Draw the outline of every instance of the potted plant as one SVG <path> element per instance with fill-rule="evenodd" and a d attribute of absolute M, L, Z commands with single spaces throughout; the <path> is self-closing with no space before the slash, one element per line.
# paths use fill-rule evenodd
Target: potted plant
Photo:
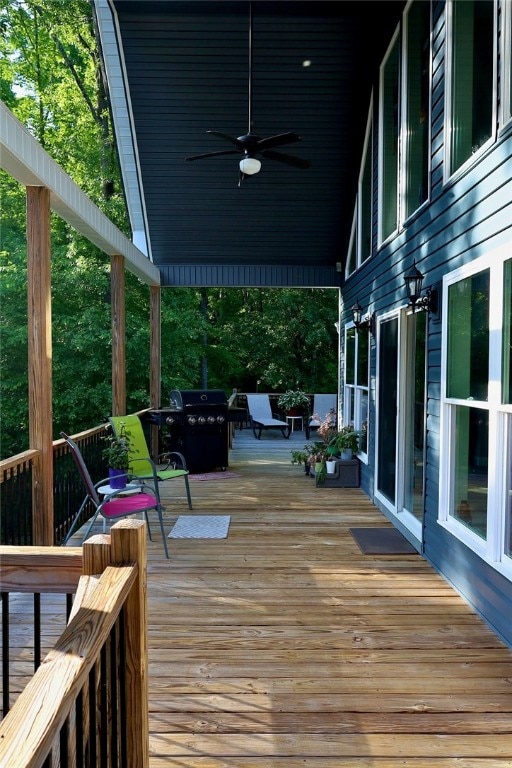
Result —
<path fill-rule="evenodd" d="M 304 391 L 298 390 L 288 390 L 278 397 L 278 407 L 284 411 L 288 415 L 300 415 L 304 413 L 308 416 L 309 406 L 309 397 Z"/>
<path fill-rule="evenodd" d="M 332 455 L 341 454 L 342 460 L 348 460 L 352 459 L 354 453 L 357 453 L 359 446 L 359 433 L 352 426 L 348 425 L 341 428 L 330 440 L 328 448 L 328 452 Z"/>
<path fill-rule="evenodd" d="M 105 445 L 102 451 L 102 456 L 108 465 L 109 481 L 111 487 L 117 489 L 121 489 L 126 487 L 129 464 L 130 445 L 129 434 L 123 427 L 119 436 L 110 433 L 103 437 Z"/>
<path fill-rule="evenodd" d="M 327 455 L 326 462 L 326 470 L 327 474 L 334 474 L 335 472 L 336 465 L 336 461 L 335 457 L 331 455 Z"/>
<path fill-rule="evenodd" d="M 310 454 L 305 450 L 292 450 L 291 453 L 292 456 L 291 463 L 294 464 L 304 465 L 304 471 L 306 475 L 309 475 L 310 468 L 309 461 Z"/>

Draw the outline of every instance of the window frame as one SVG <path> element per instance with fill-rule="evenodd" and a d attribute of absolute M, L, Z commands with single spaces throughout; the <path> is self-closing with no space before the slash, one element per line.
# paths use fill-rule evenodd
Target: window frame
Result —
<path fill-rule="evenodd" d="M 357 456 L 363 463 L 368 464 L 369 458 L 369 416 L 370 372 L 371 341 L 369 330 L 365 331 L 368 335 L 368 358 L 367 385 L 365 386 L 358 384 L 358 345 L 359 333 L 355 327 L 353 322 L 347 322 L 344 327 L 344 339 L 345 361 L 347 356 L 347 334 L 349 330 L 354 329 L 354 382 L 347 383 L 347 369 L 345 364 L 343 375 L 343 408 L 342 412 L 344 425 L 352 424 L 356 431 L 361 431 L 361 411 L 362 395 L 366 394 L 367 406 L 368 410 L 367 415 L 367 428 L 366 451 L 359 450 Z M 354 419 L 350 411 L 350 403 L 353 402 Z"/>
<path fill-rule="evenodd" d="M 443 279 L 443 306 L 447 308 L 442 318 L 442 335 L 440 439 L 440 455 L 445 458 L 440 462 L 438 523 L 494 568 L 508 578 L 512 580 L 512 553 L 508 556 L 505 551 L 505 533 L 507 525 L 507 473 L 502 453 L 511 443 L 509 437 L 512 426 L 512 403 L 502 403 L 502 356 L 503 334 L 505 264 L 511 260 L 510 245 L 506 244 L 445 275 Z M 468 400 L 447 396 L 448 350 L 448 291 L 451 285 L 489 269 L 489 360 L 487 400 Z M 489 418 L 488 441 L 487 528 L 485 540 L 450 514 L 454 485 L 455 408 L 462 407 L 487 410 Z"/>
<path fill-rule="evenodd" d="M 370 99 L 370 104 L 367 121 L 360 169 L 358 182 L 357 209 L 357 260 L 356 269 L 370 259 L 373 254 L 373 220 L 374 202 L 373 187 L 374 183 L 373 148 L 373 92 Z M 370 173 L 369 217 L 370 223 L 370 247 L 369 252 L 363 259 L 363 233 L 362 229 L 363 219 L 363 196 L 362 191 L 364 178 L 367 162 L 369 163 Z"/>
<path fill-rule="evenodd" d="M 398 233 L 400 224 L 399 208 L 400 204 L 400 153 L 401 109 L 401 70 L 402 48 L 400 36 L 400 23 L 396 28 L 382 61 L 379 71 L 379 122 L 378 127 L 379 131 L 378 152 L 378 245 L 381 246 L 391 239 Z M 383 200 L 385 192 L 384 181 L 384 91 L 383 83 L 386 66 L 394 48 L 397 44 L 399 57 L 398 68 L 398 113 L 397 118 L 398 122 L 397 141 L 396 176 L 395 202 L 396 206 L 396 220 L 394 229 L 387 234 L 383 235 Z"/>
<path fill-rule="evenodd" d="M 497 55 L 498 23 L 497 0 L 492 0 L 493 6 L 493 49 L 492 53 L 493 69 L 491 131 L 488 139 L 460 165 L 452 170 L 452 153 L 453 113 L 452 109 L 453 99 L 453 63 L 454 48 L 453 44 L 454 26 L 454 2 L 474 2 L 474 0 L 446 0 L 445 76 L 444 127 L 444 147 L 443 180 L 445 184 L 459 177 L 475 164 L 478 160 L 496 140 L 497 110 L 497 80 L 498 76 Z"/>
<path fill-rule="evenodd" d="M 425 200 L 406 214 L 407 208 L 406 198 L 407 186 L 406 182 L 409 165 L 408 151 L 409 145 L 407 134 L 408 123 L 409 89 L 408 67 L 409 61 L 407 57 L 409 28 L 408 20 L 410 11 L 414 7 L 416 0 L 410 0 L 405 9 L 403 15 L 401 48 L 401 78 L 400 139 L 401 153 L 399 159 L 399 205 L 398 218 L 399 226 L 413 217 L 428 204 L 431 196 L 431 151 L 432 135 L 431 131 L 432 119 L 432 4 L 429 2 L 429 58 L 428 81 L 427 152 L 427 192 Z"/>
<path fill-rule="evenodd" d="M 500 85 L 501 89 L 499 118 L 500 128 L 504 128 L 510 125 L 512 120 L 512 3 L 508 0 L 501 4 L 501 32 L 499 40 L 500 44 L 500 61 L 501 65 L 500 74 Z"/>
<path fill-rule="evenodd" d="M 357 199 L 352 219 L 348 248 L 345 265 L 345 277 L 347 278 L 358 270 L 357 237 Z M 354 255 L 354 268 L 350 270 L 352 252 Z"/>

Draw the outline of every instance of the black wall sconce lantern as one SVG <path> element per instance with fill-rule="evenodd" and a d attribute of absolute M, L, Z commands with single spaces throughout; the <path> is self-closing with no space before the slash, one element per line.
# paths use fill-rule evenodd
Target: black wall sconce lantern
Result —
<path fill-rule="evenodd" d="M 356 304 L 351 308 L 353 320 L 354 325 L 357 331 L 369 330 L 372 335 L 375 335 L 375 319 L 374 314 L 369 315 L 364 321 L 362 318 L 363 309 L 356 300 Z"/>
<path fill-rule="evenodd" d="M 438 307 L 438 293 L 437 288 L 427 288 L 424 296 L 421 296 L 422 285 L 424 277 L 413 261 L 413 266 L 410 272 L 404 275 L 409 301 L 409 305 L 412 309 L 413 313 L 418 309 L 418 311 L 425 310 L 430 313 L 437 313 Z"/>

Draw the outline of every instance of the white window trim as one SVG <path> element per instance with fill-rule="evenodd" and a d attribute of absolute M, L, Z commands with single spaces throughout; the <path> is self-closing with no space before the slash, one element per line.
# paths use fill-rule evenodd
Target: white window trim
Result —
<path fill-rule="evenodd" d="M 400 33 L 400 25 L 398 25 L 394 33 L 386 52 L 379 70 L 379 114 L 378 118 L 379 122 L 378 159 L 378 245 L 379 247 L 393 238 L 398 233 L 398 224 L 392 232 L 383 237 L 382 228 L 383 215 L 382 210 L 384 172 L 383 151 L 383 137 L 384 133 L 383 118 L 383 80 L 384 72 L 388 59 Z M 397 154 L 397 187 L 399 188 L 400 184 L 400 145 Z M 397 190 L 397 223 L 399 220 L 399 189 Z M 399 131 L 399 142 L 400 140 L 400 129 Z"/>
<path fill-rule="evenodd" d="M 494 10 L 493 19 L 493 82 L 492 91 L 493 95 L 491 135 L 487 141 L 458 168 L 451 172 L 451 150 L 452 114 L 452 68 L 451 64 L 453 51 L 453 6 L 454 0 L 446 0 L 446 19 L 445 58 L 445 75 L 444 79 L 445 87 L 444 116 L 444 148 L 443 183 L 446 184 L 455 180 L 465 173 L 485 152 L 496 140 L 497 106 L 497 39 L 498 35 L 497 16 L 497 0 L 493 0 Z"/>
<path fill-rule="evenodd" d="M 343 400 L 342 421 L 345 425 L 350 423 L 350 418 L 347 414 L 347 397 L 346 399 L 347 390 L 353 390 L 354 396 L 354 414 L 356 414 L 359 403 L 360 391 L 366 390 L 368 401 L 368 410 L 370 404 L 369 400 L 370 394 L 370 367 L 368 371 L 368 385 L 366 388 L 356 384 L 347 384 L 346 377 L 346 364 L 345 362 L 343 380 Z M 344 347 L 346 355 L 347 341 L 347 331 L 355 327 L 353 322 L 347 322 L 344 327 Z M 359 451 L 357 454 L 358 459 L 363 463 L 368 464 L 369 460 L 368 452 Z M 357 357 L 358 351 L 356 342 L 356 347 L 354 361 L 354 377 L 357 378 Z M 367 447 L 369 444 L 369 430 L 368 428 L 367 439 Z M 358 333 L 356 328 L 355 333 L 355 338 L 357 343 Z M 370 345 L 369 343 L 368 352 L 369 358 L 371 353 Z M 369 428 L 369 409 L 367 422 Z M 367 364 L 370 366 L 370 359 Z"/>
<path fill-rule="evenodd" d="M 430 4 L 430 34 L 429 57 L 429 102 L 428 125 L 428 143 L 427 196 L 426 200 L 406 217 L 404 213 L 406 209 L 406 202 L 405 198 L 407 165 L 404 159 L 407 152 L 407 138 L 405 134 L 408 120 L 407 103 L 407 90 L 408 86 L 407 71 L 407 37 L 409 29 L 407 21 L 408 14 L 415 0 L 409 0 L 403 14 L 402 37 L 401 76 L 401 95 L 400 145 L 404 150 L 401 155 L 399 167 L 399 205 L 398 216 L 399 226 L 416 216 L 429 203 L 431 196 L 431 144 L 432 106 L 432 9 Z"/>
<path fill-rule="evenodd" d="M 501 87 L 500 110 L 499 117 L 500 127 L 503 128 L 512 122 L 512 107 L 510 90 L 512 75 L 512 4 L 511 0 L 505 0 L 502 4 L 502 25 L 500 39 L 500 55 L 501 69 L 500 73 Z"/>
<path fill-rule="evenodd" d="M 345 269 L 345 277 L 348 278 L 357 271 L 358 267 L 358 254 L 357 241 L 355 242 L 355 246 L 356 262 L 353 271 L 350 271 L 350 257 L 352 250 L 354 246 L 354 240 L 357 236 L 357 199 L 354 209 L 350 234 L 349 243 L 346 260 Z"/>
<path fill-rule="evenodd" d="M 501 404 L 502 317 L 504 266 L 506 261 L 510 260 L 511 243 L 499 247 L 444 276 L 443 281 L 443 307 L 448 308 L 448 289 L 452 284 L 488 269 L 490 273 L 489 294 L 489 388 L 487 401 L 471 401 L 474 406 L 489 412 L 488 499 L 487 538 L 483 539 L 449 514 L 450 503 L 453 485 L 452 445 L 454 406 L 460 405 L 467 406 L 467 401 L 456 398 L 448 398 L 446 393 L 447 377 L 448 311 L 444 311 L 442 320 L 441 371 L 440 454 L 445 459 L 440 462 L 438 523 L 495 569 L 512 580 L 512 558 L 504 554 L 506 475 L 499 449 L 499 445 L 505 445 L 506 430 L 512 428 L 512 404 Z"/>
<path fill-rule="evenodd" d="M 356 269 L 368 260 L 372 254 L 372 243 L 370 243 L 370 252 L 363 260 L 362 253 L 362 196 L 361 192 L 365 167 L 367 159 L 367 153 L 370 153 L 370 171 L 371 177 L 370 186 L 372 194 L 370 200 L 370 221 L 373 222 L 373 212 L 374 208 L 373 193 L 374 176 L 373 159 L 373 93 L 372 91 L 368 115 L 364 142 L 358 182 L 357 217 L 357 232 Z M 370 236 L 372 240 L 373 229 L 372 224 L 370 230 Z"/>
<path fill-rule="evenodd" d="M 380 416 L 379 393 L 381 373 L 380 368 L 380 357 L 378 351 L 380 347 L 380 341 L 381 327 L 385 322 L 396 319 L 398 332 L 398 354 L 400 355 L 402 340 L 402 334 L 401 313 L 404 307 L 402 306 L 379 315 L 376 326 L 377 349 L 376 370 L 375 393 L 374 460 L 373 458 L 374 472 L 374 496 L 388 511 L 395 515 L 397 511 L 396 504 L 396 486 L 395 489 L 395 505 L 393 505 L 385 495 L 378 490 L 379 484 L 378 447 L 379 443 L 380 421 Z M 398 374 L 397 404 L 401 402 L 402 395 L 402 391 L 400 374 Z M 395 447 L 395 455 L 398 456 L 398 443 Z M 399 430 L 397 425 L 397 444 L 399 437 Z M 398 475 L 398 471 L 395 480 L 396 484 Z M 400 365 L 400 357 L 397 364 Z"/>

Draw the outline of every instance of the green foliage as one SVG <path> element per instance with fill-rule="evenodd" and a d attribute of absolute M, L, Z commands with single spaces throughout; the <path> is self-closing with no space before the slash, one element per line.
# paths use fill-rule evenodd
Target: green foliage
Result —
<path fill-rule="evenodd" d="M 354 454 L 357 453 L 359 449 L 359 439 L 360 435 L 359 432 L 355 431 L 352 426 L 348 425 L 342 428 L 329 440 L 329 449 L 333 449 L 330 452 L 334 455 L 345 450 L 352 450 Z"/>
<path fill-rule="evenodd" d="M 278 398 L 278 407 L 287 411 L 293 408 L 304 409 L 309 407 L 309 398 L 307 394 L 300 390 L 287 390 Z"/>
<path fill-rule="evenodd" d="M 102 449 L 102 456 L 109 468 L 128 471 L 129 467 L 130 445 L 130 432 L 127 432 L 122 426 L 121 433 L 118 437 L 111 432 L 102 438 L 106 446 Z"/>
<path fill-rule="evenodd" d="M 169 289 L 162 290 L 162 404 L 166 403 L 170 389 L 207 387 L 251 391 L 283 391 L 290 388 L 309 392 L 337 390 L 337 336 L 333 326 L 338 312 L 338 291 L 323 289 Z M 120 229 L 130 235 L 111 122 L 93 32 L 91 5 L 87 0 L 1 0 L 0 5 L 0 97 L 57 162 Z M 53 415 L 55 438 L 62 429 L 70 434 L 101 423 L 111 411 L 111 321 L 109 259 L 58 217 L 52 216 L 51 244 L 52 250 Z M 0 229 L 0 357 L 1 457 L 5 457 L 28 448 L 28 399 L 25 189 L 0 171 L 1 224 Z M 126 317 L 127 407 L 129 413 L 149 405 L 149 288 L 128 272 L 126 276 Z M 105 193 L 113 185 L 114 195 Z"/>

